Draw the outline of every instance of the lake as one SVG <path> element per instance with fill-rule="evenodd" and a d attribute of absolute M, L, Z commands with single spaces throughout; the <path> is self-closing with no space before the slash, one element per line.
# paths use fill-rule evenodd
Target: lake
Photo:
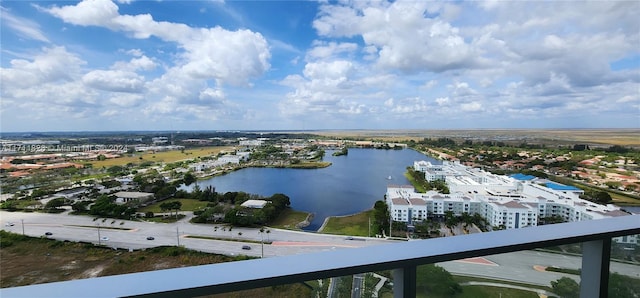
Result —
<path fill-rule="evenodd" d="M 200 189 L 211 185 L 220 193 L 232 191 L 239 191 L 266 196 L 270 196 L 276 193 L 283 193 L 290 197 L 292 209 L 314 213 L 314 219 L 305 230 L 314 231 L 321 227 L 325 217 L 347 215 L 361 212 L 372 208 L 376 200 L 383 200 L 388 184 L 410 184 L 404 176 L 407 166 L 413 166 L 413 162 L 417 160 L 426 160 L 436 164 L 441 162 L 411 149 L 397 150 L 365 149 L 350 148 L 347 156 L 332 156 L 333 151 L 327 149 L 324 160 L 332 163 L 330 167 L 319 169 L 254 168 L 244 169 L 198 182 Z M 190 191 L 193 186 L 183 188 Z"/>

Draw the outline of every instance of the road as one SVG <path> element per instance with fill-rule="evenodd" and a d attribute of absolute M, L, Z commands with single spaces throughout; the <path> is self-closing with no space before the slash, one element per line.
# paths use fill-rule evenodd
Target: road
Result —
<path fill-rule="evenodd" d="M 98 230 L 101 237 L 108 237 L 109 241 L 99 241 L 106 246 L 128 249 L 139 249 L 165 245 L 170 246 L 179 244 L 191 249 L 212 253 L 231 255 L 246 255 L 261 257 L 261 237 L 272 244 L 264 244 L 264 256 L 268 257 L 309 253 L 338 249 L 353 248 L 392 243 L 396 242 L 377 238 L 356 237 L 351 240 L 344 236 L 320 234 L 269 228 L 270 233 L 261 233 L 256 229 L 234 227 L 231 231 L 221 226 L 198 224 L 192 224 L 186 221 L 169 224 L 106 219 L 95 220 L 91 217 L 59 214 L 28 213 L 0 211 L 0 221 L 2 229 L 20 234 L 24 231 L 25 235 L 40 237 L 47 232 L 53 233 L 48 237 L 60 240 L 79 241 L 99 243 Z M 487 256 L 479 262 L 464 260 L 445 262 L 437 264 L 454 274 L 478 276 L 548 286 L 551 281 L 567 276 L 575 279 L 578 276 L 537 270 L 533 266 L 556 266 L 566 268 L 581 268 L 581 257 L 535 251 L 520 251 L 512 253 Z M 610 269 L 617 273 L 640 278 L 640 266 L 613 262 Z M 189 236 L 225 238 L 229 241 L 191 238 Z M 251 250 L 243 250 L 242 245 L 249 245 Z M 146 240 L 150 235 L 155 240 Z M 14 223 L 7 227 L 6 223 Z"/>
<path fill-rule="evenodd" d="M 138 249 L 167 245 L 175 245 L 179 244 L 188 248 L 206 252 L 230 255 L 242 254 L 257 257 L 261 257 L 261 238 L 272 244 L 264 244 L 264 256 L 268 257 L 306 253 L 347 248 L 353 248 L 391 243 L 395 242 L 383 239 L 359 237 L 356 239 L 365 241 L 348 240 L 345 236 L 320 234 L 269 228 L 269 233 L 260 233 L 258 229 L 234 227 L 231 231 L 222 225 L 216 225 L 194 224 L 184 221 L 169 224 L 107 219 L 99 219 L 94 221 L 94 217 L 57 214 L 11 212 L 0 211 L 0 221 L 4 230 L 20 234 L 24 226 L 25 235 L 40 237 L 49 232 L 53 234 L 47 237 L 59 240 L 80 241 L 98 243 L 99 237 L 108 237 L 109 241 L 99 241 L 104 245 L 115 248 Z M 193 238 L 189 236 L 209 237 L 221 239 L 229 239 L 229 241 Z M 242 250 L 243 245 L 251 246 L 251 250 Z M 150 235 L 155 240 L 146 240 Z M 6 226 L 10 222 L 14 226 Z"/>
<path fill-rule="evenodd" d="M 365 277 L 364 273 L 361 273 L 353 275 L 352 286 L 351 298 L 361 298 L 362 296 L 362 290 L 364 286 L 364 277 Z"/>
<path fill-rule="evenodd" d="M 541 268 L 553 266 L 564 268 L 579 269 L 582 261 L 581 257 L 537 251 L 517 251 L 519 252 L 492 255 L 477 259 L 484 259 L 489 262 L 478 262 L 463 260 L 450 261 L 437 264 L 453 274 L 472 276 L 486 277 L 508 281 L 514 281 L 537 285 L 550 286 L 550 282 L 558 279 L 562 277 L 570 277 L 579 282 L 579 276 L 575 275 L 545 271 Z M 610 270 L 617 273 L 638 278 L 640 277 L 640 266 L 623 263 L 610 262 Z M 537 268 L 533 266 L 541 266 Z"/>

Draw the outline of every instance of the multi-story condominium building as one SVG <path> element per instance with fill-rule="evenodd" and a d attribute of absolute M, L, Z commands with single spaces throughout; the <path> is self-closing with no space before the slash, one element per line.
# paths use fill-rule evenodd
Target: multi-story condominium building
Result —
<path fill-rule="evenodd" d="M 260 146 L 264 144 L 264 141 L 262 140 L 240 140 L 239 143 L 240 146 L 244 146 L 255 147 Z"/>
<path fill-rule="evenodd" d="M 524 175 L 503 176 L 486 172 L 480 169 L 467 167 L 456 162 L 445 162 L 441 165 L 434 165 L 425 161 L 416 161 L 413 168 L 424 173 L 427 181 L 445 180 L 451 194 L 443 194 L 433 191 L 417 194 L 412 186 L 403 186 L 391 185 L 387 187 L 386 199 L 393 220 L 409 223 L 423 220 L 429 217 L 442 217 L 448 210 L 458 217 L 461 213 L 478 214 L 487 220 L 490 225 L 511 229 L 537 225 L 541 219 L 557 215 L 566 221 L 576 221 L 628 215 L 618 207 L 613 205 L 601 205 L 579 198 L 583 191 L 579 189 L 550 182 L 546 180 Z"/>

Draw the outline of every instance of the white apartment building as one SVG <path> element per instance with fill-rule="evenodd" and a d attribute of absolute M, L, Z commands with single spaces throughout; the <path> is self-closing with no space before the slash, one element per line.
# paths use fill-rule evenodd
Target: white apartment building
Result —
<path fill-rule="evenodd" d="M 467 167 L 456 162 L 445 162 L 441 165 L 434 165 L 425 161 L 415 161 L 414 169 L 425 172 L 425 178 L 430 181 L 440 179 L 446 181 L 451 194 L 443 194 L 432 191 L 417 194 L 412 186 L 388 185 L 386 199 L 393 220 L 410 224 L 414 221 L 419 221 L 429 217 L 442 217 L 448 210 L 457 216 L 465 212 L 471 214 L 480 214 L 493 226 L 500 226 L 510 229 L 537 226 L 540 219 L 554 215 L 562 217 L 566 221 L 576 221 L 628 215 L 618 207 L 613 205 L 601 205 L 581 199 L 582 190 L 553 183 L 543 180 L 532 179 L 520 180 L 507 176 L 495 175 L 476 168 Z M 628 240 L 634 243 L 635 239 Z"/>
<path fill-rule="evenodd" d="M 239 143 L 240 146 L 255 147 L 260 146 L 264 144 L 264 141 L 262 140 L 240 140 Z"/>
<path fill-rule="evenodd" d="M 231 163 L 234 164 L 238 164 L 242 161 L 248 160 L 251 153 L 247 152 L 239 152 L 238 154 L 232 155 L 231 154 L 222 156 L 217 159 L 218 162 L 225 164 Z"/>

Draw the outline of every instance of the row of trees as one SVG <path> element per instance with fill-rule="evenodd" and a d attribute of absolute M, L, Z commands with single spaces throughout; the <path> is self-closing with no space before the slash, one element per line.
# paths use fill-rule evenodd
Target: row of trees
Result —
<path fill-rule="evenodd" d="M 172 212 L 172 214 L 174 210 L 175 212 L 176 219 L 178 216 L 178 212 L 181 208 L 182 207 L 182 203 L 179 201 L 168 201 L 170 202 L 165 202 L 161 203 L 159 207 L 160 207 L 161 211 L 164 212 L 168 210 Z"/>
<path fill-rule="evenodd" d="M 227 192 L 223 194 L 215 192 L 215 188 L 209 186 L 203 190 L 197 187 L 190 193 L 178 191 L 177 196 L 190 198 L 209 202 L 206 208 L 194 212 L 195 217 L 192 221 L 198 223 L 204 223 L 222 221 L 233 225 L 246 226 L 264 225 L 274 220 L 286 209 L 290 206 L 290 198 L 283 194 L 276 194 L 266 198 L 258 195 L 241 192 Z M 260 209 L 256 208 L 245 208 L 240 205 L 250 199 L 269 201 L 266 205 Z"/>
<path fill-rule="evenodd" d="M 413 179 L 416 185 L 413 186 L 417 189 L 421 188 L 426 191 L 432 190 L 434 189 L 444 194 L 449 194 L 450 192 L 446 182 L 442 180 L 428 181 L 425 178 L 425 172 L 416 171 L 413 167 L 406 167 L 409 174 Z"/>
<path fill-rule="evenodd" d="M 106 217 L 124 219 L 130 219 L 136 212 L 136 208 L 127 205 L 121 204 L 116 204 L 115 200 L 116 200 L 115 196 L 110 196 L 105 194 L 101 194 L 95 201 L 91 206 L 88 211 L 86 209 L 80 210 L 84 208 L 88 205 L 87 201 L 82 202 L 82 201 L 75 203 L 72 207 L 73 209 L 78 211 L 81 213 L 88 212 L 88 214 L 102 217 Z"/>

